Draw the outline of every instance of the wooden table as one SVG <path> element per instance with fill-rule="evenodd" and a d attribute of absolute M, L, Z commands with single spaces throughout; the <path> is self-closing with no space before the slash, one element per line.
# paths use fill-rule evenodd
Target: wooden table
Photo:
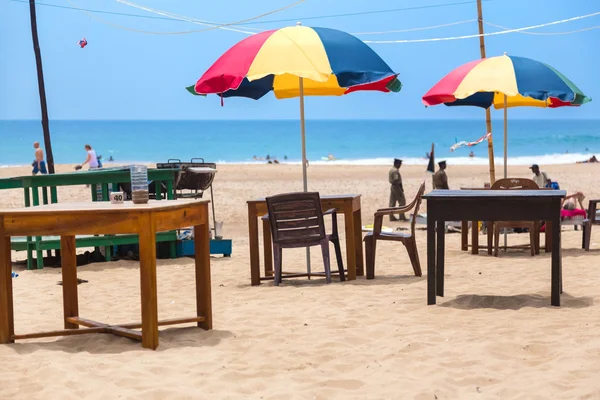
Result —
<path fill-rule="evenodd" d="M 362 277 L 364 273 L 362 238 L 361 196 L 353 194 L 344 194 L 340 195 L 325 195 L 320 197 L 323 210 L 334 208 L 340 213 L 344 215 L 346 248 L 346 271 L 348 280 L 355 280 L 357 275 Z M 265 263 L 265 276 L 261 277 L 260 266 L 258 231 L 258 219 L 267 213 L 266 199 L 263 198 L 247 201 L 248 209 L 249 236 L 251 279 L 251 285 L 259 285 L 261 280 L 273 280 L 271 236 L 267 221 L 263 226 L 264 253 Z"/>
<path fill-rule="evenodd" d="M 131 202 L 112 204 L 107 202 L 81 203 L 66 203 L 24 208 L 0 209 L 0 343 L 11 343 L 15 340 L 92 333 L 108 333 L 140 340 L 145 348 L 156 349 L 158 345 L 158 326 L 195 322 L 201 328 L 212 330 L 211 288 L 208 209 L 209 200 L 179 200 L 175 201 L 152 201 L 144 205 L 136 205 Z M 75 234 L 127 234 L 138 233 L 140 248 L 141 323 L 132 323 L 113 325 L 89 320 L 79 316 Z M 61 236 L 61 255 L 62 263 L 64 330 L 15 335 L 14 323 L 11 266 L 10 236 L 56 235 Z M 159 321 L 157 309 L 156 232 L 180 228 L 194 225 L 195 235 L 195 277 L 197 314 L 192 317 Z M 81 325 L 88 329 L 78 329 Z M 141 328 L 141 332 L 133 329 Z"/>
<path fill-rule="evenodd" d="M 544 220 L 550 222 L 555 226 L 560 227 L 560 218 L 561 200 L 566 196 L 566 192 L 562 190 L 545 191 L 541 190 L 517 190 L 513 191 L 505 190 L 435 190 L 423 197 L 427 202 L 427 256 L 428 274 L 427 303 L 431 305 L 436 303 L 436 295 L 444 297 L 444 269 L 445 233 L 443 228 L 446 221 L 467 220 L 496 221 L 539 221 Z M 551 296 L 551 305 L 560 306 L 560 295 L 562 288 L 561 229 L 552 229 Z M 438 229 L 436 234 L 436 224 L 443 229 Z"/>

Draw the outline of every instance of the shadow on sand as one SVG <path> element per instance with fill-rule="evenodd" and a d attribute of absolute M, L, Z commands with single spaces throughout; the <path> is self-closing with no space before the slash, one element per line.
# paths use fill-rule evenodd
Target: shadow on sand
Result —
<path fill-rule="evenodd" d="M 26 342 L 22 341 L 7 345 L 20 354 L 30 354 L 39 351 L 53 351 L 69 353 L 75 353 L 86 352 L 92 354 L 117 354 L 121 353 L 148 350 L 141 347 L 141 342 L 109 334 L 88 334 L 90 335 L 65 336 L 51 342 Z M 181 328 L 171 328 L 159 331 L 159 346 L 156 351 L 165 351 L 175 348 L 180 349 L 184 347 L 210 347 L 218 345 L 222 340 L 231 338 L 235 336 L 233 332 L 221 330 L 214 330 L 206 331 L 197 327 L 185 327 Z"/>
<path fill-rule="evenodd" d="M 439 306 L 460 309 L 486 309 L 509 310 L 517 310 L 528 307 L 537 308 L 556 308 L 550 304 L 550 296 L 527 294 L 511 296 L 475 295 L 458 295 L 455 299 L 439 304 Z M 584 308 L 591 307 L 594 303 L 593 298 L 589 297 L 574 297 L 564 292 L 561 296 L 561 308 Z"/>

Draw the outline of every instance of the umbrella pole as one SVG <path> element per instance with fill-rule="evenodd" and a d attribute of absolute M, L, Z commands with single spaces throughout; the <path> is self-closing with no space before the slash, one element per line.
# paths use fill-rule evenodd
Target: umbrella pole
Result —
<path fill-rule="evenodd" d="M 508 96 L 504 95 L 504 178 L 507 178 L 507 97 Z"/>
<path fill-rule="evenodd" d="M 304 192 L 308 192 L 307 181 L 307 166 L 306 151 L 305 128 L 305 123 L 304 100 L 304 92 L 303 79 L 301 76 L 299 79 L 299 87 L 300 109 L 301 131 L 302 160 L 303 184 L 303 188 Z M 310 250 L 307 246 L 306 251 L 306 259 L 307 267 L 308 279 L 310 279 L 311 270 L 310 259 Z"/>
<path fill-rule="evenodd" d="M 307 164 L 306 151 L 305 128 L 305 124 L 304 101 L 304 95 L 303 78 L 299 78 L 299 88 L 300 108 L 301 130 L 302 159 L 303 182 L 303 186 L 304 192 L 308 192 L 307 181 Z"/>
<path fill-rule="evenodd" d="M 507 97 L 508 96 L 504 95 L 504 178 L 507 178 Z M 507 234 L 505 230 L 504 235 L 504 245 L 506 251 L 507 243 Z"/>

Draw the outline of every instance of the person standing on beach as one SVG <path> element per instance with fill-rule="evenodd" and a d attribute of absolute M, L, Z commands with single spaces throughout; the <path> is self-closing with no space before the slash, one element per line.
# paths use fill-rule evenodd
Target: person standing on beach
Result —
<path fill-rule="evenodd" d="M 402 180 L 399 170 L 402 164 L 402 160 L 398 159 L 394 159 L 394 163 L 393 168 L 390 169 L 389 174 L 389 182 L 391 185 L 389 203 L 389 208 L 395 207 L 397 202 L 399 207 L 405 206 L 406 202 L 404 193 L 403 189 Z M 405 215 L 400 213 L 400 217 L 398 220 L 394 215 L 390 215 L 390 221 L 406 221 Z"/>
<path fill-rule="evenodd" d="M 532 178 L 535 183 L 541 188 L 551 187 L 551 180 L 545 172 L 541 172 L 538 165 L 537 164 L 533 164 L 530 168 L 534 174 L 533 178 Z"/>
<path fill-rule="evenodd" d="M 89 165 L 89 169 L 94 169 L 99 167 L 98 160 L 98 158 L 95 152 L 89 144 L 85 144 L 85 149 L 87 153 L 87 158 L 81 165 L 82 168 L 86 163 Z"/>
<path fill-rule="evenodd" d="M 445 171 L 446 167 L 447 167 L 446 162 L 447 161 L 441 161 L 437 164 L 439 165 L 439 169 L 433 176 L 433 188 L 436 189 L 443 189 L 448 190 L 449 188 L 447 175 Z"/>
<path fill-rule="evenodd" d="M 44 152 L 40 147 L 40 146 L 39 142 L 34 142 L 33 146 L 35 150 L 35 159 L 31 166 L 33 166 L 32 175 L 37 175 L 35 174 L 40 173 L 44 175 L 47 174 L 46 163 L 45 165 L 44 156 Z"/>

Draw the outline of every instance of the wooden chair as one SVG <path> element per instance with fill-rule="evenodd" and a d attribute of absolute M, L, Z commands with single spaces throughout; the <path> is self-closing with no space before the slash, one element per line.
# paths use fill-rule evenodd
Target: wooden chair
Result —
<path fill-rule="evenodd" d="M 425 187 L 425 182 L 423 182 L 420 187 L 416 196 L 412 202 L 406 206 L 380 209 L 374 214 L 374 220 L 373 231 L 368 233 L 364 238 L 366 250 L 366 261 L 367 279 L 374 279 L 375 275 L 376 242 L 379 240 L 394 241 L 399 241 L 406 247 L 414 272 L 415 276 L 422 276 L 421 266 L 419 260 L 415 237 L 415 232 L 416 216 L 418 213 Z M 382 232 L 383 217 L 388 215 L 400 213 L 406 213 L 414 209 L 413 216 L 410 225 L 410 233 L 396 232 L 386 233 Z"/>
<path fill-rule="evenodd" d="M 321 246 L 327 284 L 331 282 L 329 247 L 329 241 L 334 244 L 339 273 L 341 282 L 345 280 L 337 223 L 337 214 L 335 209 L 331 209 L 324 213 L 322 211 L 319 193 L 315 192 L 301 192 L 278 195 L 266 198 L 268 213 L 262 219 L 268 219 L 272 236 L 274 259 L 274 282 L 277 287 L 282 282 L 282 248 L 298 248 L 316 246 Z M 332 233 L 329 235 L 325 233 L 324 215 L 332 215 Z M 311 276 L 311 272 L 307 268 L 307 274 L 295 274 L 292 276 Z"/>
<path fill-rule="evenodd" d="M 526 228 L 529 230 L 531 255 L 539 254 L 539 222 L 523 221 L 494 221 L 494 255 L 498 258 L 500 230 L 503 228 Z M 492 190 L 538 190 L 539 187 L 533 180 L 524 178 L 505 178 L 497 181 L 491 187 Z"/>

